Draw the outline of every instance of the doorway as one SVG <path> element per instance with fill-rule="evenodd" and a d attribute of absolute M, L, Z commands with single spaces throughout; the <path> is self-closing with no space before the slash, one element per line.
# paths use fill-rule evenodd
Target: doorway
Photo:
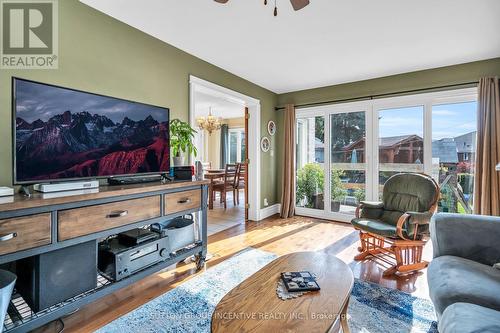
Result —
<path fill-rule="evenodd" d="M 208 230 L 209 234 L 218 232 L 250 220 L 257 221 L 259 217 L 259 202 L 260 182 L 251 180 L 258 179 L 258 166 L 260 162 L 260 155 L 257 147 L 247 138 L 258 137 L 259 133 L 260 105 L 259 101 L 250 97 L 201 79 L 190 76 L 190 125 L 198 131 L 195 137 L 195 144 L 198 150 L 197 157 L 192 157 L 192 161 L 200 160 L 206 170 L 204 176 L 212 182 L 209 191 Z M 199 117 L 207 117 L 210 113 L 220 121 L 221 129 L 210 130 L 199 128 Z M 231 183 L 235 184 L 229 191 L 224 188 Z"/>

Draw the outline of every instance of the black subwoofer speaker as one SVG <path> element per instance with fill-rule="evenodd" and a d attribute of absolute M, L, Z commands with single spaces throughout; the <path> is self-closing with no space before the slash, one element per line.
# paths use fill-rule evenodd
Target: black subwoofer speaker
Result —
<path fill-rule="evenodd" d="M 97 245 L 96 241 L 88 242 L 61 249 L 20 260 L 16 264 L 16 270 L 18 277 L 16 288 L 21 295 L 32 309 L 33 311 L 37 312 L 89 290 L 96 288 L 97 284 Z"/>

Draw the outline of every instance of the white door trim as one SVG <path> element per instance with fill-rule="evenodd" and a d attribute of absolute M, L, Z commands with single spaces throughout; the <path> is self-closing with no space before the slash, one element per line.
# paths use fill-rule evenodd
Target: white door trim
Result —
<path fill-rule="evenodd" d="M 258 142 L 260 137 L 260 129 L 261 109 L 260 100 L 194 76 L 190 74 L 189 79 L 189 119 L 190 125 L 194 128 L 196 127 L 195 112 L 195 92 L 197 91 L 227 100 L 248 108 L 250 117 L 248 124 L 248 132 L 247 136 L 253 140 L 247 140 L 247 146 L 250 163 L 249 165 L 248 184 L 249 220 L 258 221 L 261 219 L 260 205 L 260 194 L 261 190 L 260 175 L 260 148 L 258 144 L 251 144 Z"/>

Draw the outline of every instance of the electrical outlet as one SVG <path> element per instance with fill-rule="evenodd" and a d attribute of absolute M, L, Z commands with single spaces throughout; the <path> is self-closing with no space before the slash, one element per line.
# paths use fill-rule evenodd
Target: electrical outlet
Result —
<path fill-rule="evenodd" d="M 264 198 L 264 206 L 267 207 L 269 205 L 268 200 L 267 198 Z"/>

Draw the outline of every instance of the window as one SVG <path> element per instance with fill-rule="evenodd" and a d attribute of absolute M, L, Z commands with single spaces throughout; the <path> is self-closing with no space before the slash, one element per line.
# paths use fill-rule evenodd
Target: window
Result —
<path fill-rule="evenodd" d="M 365 163 L 366 147 L 366 116 L 365 112 L 343 112 L 330 115 L 330 141 L 331 149 L 330 172 L 330 189 L 331 211 L 353 215 L 357 206 L 360 201 L 365 199 L 365 195 L 366 167 Z"/>
<path fill-rule="evenodd" d="M 441 194 L 438 211 L 472 213 L 474 166 L 476 147 L 476 126 L 477 92 L 474 88 L 380 99 L 300 109 L 296 113 L 297 138 L 296 151 L 297 214 L 346 221 L 350 221 L 360 200 L 380 200 L 384 183 L 393 175 L 402 172 L 422 172 L 432 176 L 440 184 Z"/>
<path fill-rule="evenodd" d="M 325 180 L 324 169 L 325 147 L 325 117 L 315 117 L 301 118 L 296 120 L 296 194 L 296 206 L 311 209 L 324 210 L 324 184 Z"/>
<path fill-rule="evenodd" d="M 228 130 L 229 140 L 229 146 L 228 161 L 226 162 L 233 164 L 237 163 L 241 163 L 245 156 L 245 133 L 243 128 L 233 128 Z"/>
<path fill-rule="evenodd" d="M 424 172 L 424 148 L 423 135 L 424 123 L 424 106 L 416 106 L 414 107 L 406 107 L 382 110 L 378 111 L 378 144 L 379 174 L 379 196 L 381 199 L 383 185 L 391 175 L 403 172 Z"/>
<path fill-rule="evenodd" d="M 443 212 L 464 213 L 473 213 L 473 197 L 477 124 L 477 102 L 439 104 L 432 106 L 432 175 L 439 182 L 441 189 L 441 196 L 438 209 Z"/>

